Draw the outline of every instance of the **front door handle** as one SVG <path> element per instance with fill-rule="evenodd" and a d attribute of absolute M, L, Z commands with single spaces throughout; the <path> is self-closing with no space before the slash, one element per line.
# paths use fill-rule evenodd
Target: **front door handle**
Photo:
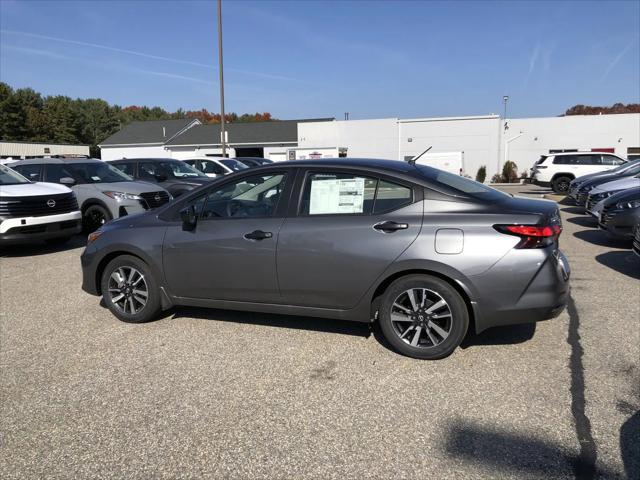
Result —
<path fill-rule="evenodd" d="M 244 235 L 244 238 L 250 240 L 262 240 L 272 238 L 272 233 L 270 232 L 265 232 L 261 230 L 255 230 L 255 231 L 248 233 Z"/>
<path fill-rule="evenodd" d="M 392 221 L 384 221 L 386 222 L 381 222 L 373 226 L 374 229 L 382 232 L 389 233 L 399 230 L 403 230 L 408 228 L 410 226 L 406 223 L 399 223 Z"/>

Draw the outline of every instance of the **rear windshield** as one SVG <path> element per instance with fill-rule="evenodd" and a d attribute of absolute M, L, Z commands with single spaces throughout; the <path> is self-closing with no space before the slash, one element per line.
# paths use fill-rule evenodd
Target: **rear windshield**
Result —
<path fill-rule="evenodd" d="M 543 163 L 549 157 L 545 155 L 542 155 L 535 163 L 535 165 L 539 165 Z"/>
<path fill-rule="evenodd" d="M 455 194 L 490 201 L 500 201 L 510 196 L 486 185 L 464 177 L 434 168 L 417 164 L 419 165 L 415 165 L 418 170 L 424 177 L 447 187 L 447 190 L 453 190 Z"/>

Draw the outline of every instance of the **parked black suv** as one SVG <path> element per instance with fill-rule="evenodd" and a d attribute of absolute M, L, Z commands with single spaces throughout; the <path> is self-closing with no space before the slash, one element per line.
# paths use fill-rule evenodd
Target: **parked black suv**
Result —
<path fill-rule="evenodd" d="M 173 197 L 177 197 L 190 190 L 209 182 L 213 179 L 189 165 L 179 160 L 168 158 L 139 158 L 135 159 L 126 159 L 111 161 L 107 162 L 137 180 L 157 183 L 170 192 Z"/>

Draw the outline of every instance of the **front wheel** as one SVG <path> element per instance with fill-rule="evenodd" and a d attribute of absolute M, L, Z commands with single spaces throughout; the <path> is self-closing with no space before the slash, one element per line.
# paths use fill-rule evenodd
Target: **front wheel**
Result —
<path fill-rule="evenodd" d="M 552 188 L 555 193 L 560 194 L 566 194 L 569 189 L 569 185 L 572 179 L 572 178 L 566 176 L 562 176 L 553 180 L 552 184 Z"/>
<path fill-rule="evenodd" d="M 147 264 L 135 256 L 124 255 L 116 258 L 109 263 L 104 270 L 101 281 L 101 291 L 105 304 L 116 317 L 122 321 L 130 323 L 142 323 L 154 319 L 159 313 L 161 308 L 159 288 Z"/>
<path fill-rule="evenodd" d="M 83 228 L 86 233 L 90 233 L 96 230 L 109 221 L 113 219 L 110 213 L 107 209 L 100 205 L 90 205 L 85 211 L 83 215 Z"/>
<path fill-rule="evenodd" d="M 427 275 L 411 275 L 397 280 L 390 285 L 383 295 L 378 317 L 380 327 L 387 341 L 399 352 L 407 356 L 420 359 L 438 359 L 448 356 L 460 345 L 466 334 L 469 322 L 469 315 L 465 302 L 457 291 L 444 280 Z"/>

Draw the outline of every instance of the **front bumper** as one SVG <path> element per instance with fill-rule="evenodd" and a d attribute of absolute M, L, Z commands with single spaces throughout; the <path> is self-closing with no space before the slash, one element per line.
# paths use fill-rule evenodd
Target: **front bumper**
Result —
<path fill-rule="evenodd" d="M 609 210 L 600 212 L 597 225 L 611 235 L 623 239 L 633 239 L 634 237 L 633 229 L 638 222 L 639 217 L 638 212 L 634 209 L 620 209 L 616 210 Z"/>
<path fill-rule="evenodd" d="M 0 243 L 4 245 L 11 244 L 45 240 L 64 237 L 69 237 L 81 231 L 81 211 L 76 211 L 63 214 L 35 217 L 13 218 L 7 219 L 0 223 Z"/>

